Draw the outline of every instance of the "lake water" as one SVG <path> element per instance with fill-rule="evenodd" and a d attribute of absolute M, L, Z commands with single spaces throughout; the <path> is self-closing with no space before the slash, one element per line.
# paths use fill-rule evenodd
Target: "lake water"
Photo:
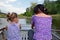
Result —
<path fill-rule="evenodd" d="M 22 29 L 27 30 L 31 29 L 31 24 L 29 23 L 27 23 L 27 19 L 19 19 L 19 24 L 21 24 Z M 9 24 L 10 23 L 8 23 L 6 18 L 0 18 L 0 29 L 4 27 Z"/>

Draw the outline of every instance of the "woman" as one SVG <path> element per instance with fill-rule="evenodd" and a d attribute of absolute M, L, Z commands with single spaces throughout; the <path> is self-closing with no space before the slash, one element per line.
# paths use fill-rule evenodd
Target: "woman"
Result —
<path fill-rule="evenodd" d="M 8 14 L 7 16 L 7 20 L 10 22 L 8 26 L 7 27 L 8 35 L 7 40 L 22 40 L 20 34 L 20 30 L 21 26 L 19 26 L 18 22 L 18 18 L 16 13 L 11 13 L 13 14 Z"/>
<path fill-rule="evenodd" d="M 34 11 L 35 15 L 32 16 L 32 28 L 34 28 L 34 34 L 33 38 L 36 40 L 51 40 L 52 38 L 51 29 L 52 21 L 52 17 L 49 15 L 47 15 L 47 9 L 43 6 L 45 5 L 39 4 L 38 5 L 34 7 Z"/>

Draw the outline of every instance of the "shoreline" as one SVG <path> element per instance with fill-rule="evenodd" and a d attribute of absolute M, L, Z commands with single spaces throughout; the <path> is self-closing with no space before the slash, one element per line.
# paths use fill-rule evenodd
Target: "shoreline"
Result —
<path fill-rule="evenodd" d="M 18 16 L 18 18 L 31 18 L 32 16 L 31 17 L 25 16 Z M 59 16 L 60 18 L 60 13 L 59 15 L 57 14 L 55 15 L 51 15 L 52 17 L 56 16 L 54 17 Z M 6 16 L 2 17 L 4 16 L 0 16 L 0 18 L 6 18 Z"/>

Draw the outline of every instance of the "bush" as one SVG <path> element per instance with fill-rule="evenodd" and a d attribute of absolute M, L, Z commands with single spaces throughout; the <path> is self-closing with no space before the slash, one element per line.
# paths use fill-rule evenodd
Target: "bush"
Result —
<path fill-rule="evenodd" d="M 53 21 L 52 20 L 53 24 L 52 25 L 54 26 L 52 28 L 56 29 L 60 29 L 60 15 L 52 15 Z"/>

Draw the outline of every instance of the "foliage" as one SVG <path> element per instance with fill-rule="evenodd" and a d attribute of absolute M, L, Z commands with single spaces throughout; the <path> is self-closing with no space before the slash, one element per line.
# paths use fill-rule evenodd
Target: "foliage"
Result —
<path fill-rule="evenodd" d="M 44 4 L 45 6 L 48 10 L 48 14 L 52 15 L 53 14 L 60 14 L 60 0 L 54 1 L 45 0 Z M 30 7 L 27 8 L 25 13 L 21 15 L 25 16 L 30 17 L 34 14 L 33 12 L 33 8 L 38 4 L 36 3 L 32 3 Z"/>
<path fill-rule="evenodd" d="M 54 1 L 52 1 L 46 2 L 46 0 L 45 0 L 44 4 L 45 2 L 45 7 L 48 9 L 48 13 L 51 14 L 59 14 L 60 12 L 60 0 Z"/>
<path fill-rule="evenodd" d="M 54 26 L 52 28 L 56 29 L 60 29 L 60 15 L 52 15 L 53 21 L 52 20 L 53 24 L 52 25 Z"/>
<path fill-rule="evenodd" d="M 6 17 L 6 14 L 0 11 L 0 18 L 2 18 Z"/>
<path fill-rule="evenodd" d="M 31 7 L 27 8 L 25 14 L 24 12 L 23 16 L 31 17 L 33 14 L 33 8 L 38 4 L 36 3 L 32 3 Z"/>

